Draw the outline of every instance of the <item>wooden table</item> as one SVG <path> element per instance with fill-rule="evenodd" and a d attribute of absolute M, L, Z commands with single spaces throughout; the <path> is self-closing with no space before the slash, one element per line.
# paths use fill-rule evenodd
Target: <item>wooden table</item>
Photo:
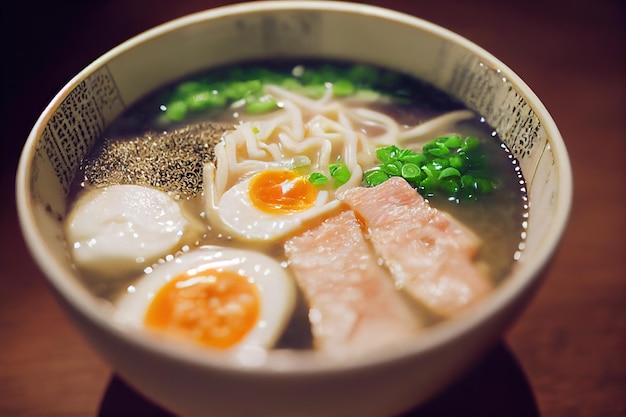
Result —
<path fill-rule="evenodd" d="M 568 145 L 575 176 L 575 200 L 570 223 L 549 275 L 532 303 L 494 351 L 467 376 L 426 406 L 414 411 L 410 416 L 570 416 L 607 417 L 626 415 L 625 272 L 625 144 L 625 9 L 620 0 L 575 1 L 571 0 L 509 2 L 440 0 L 433 2 L 394 1 L 374 2 L 421 17 L 456 31 L 498 56 L 531 86 L 553 115 Z M 91 0 L 56 2 L 27 1 L 2 3 L 2 178 L 0 282 L 0 416 L 65 416 L 168 415 L 144 402 L 115 377 L 75 331 L 52 298 L 43 277 L 29 257 L 19 231 L 13 195 L 14 174 L 21 146 L 40 111 L 62 85 L 93 59 L 124 40 L 166 20 L 227 2 L 213 1 Z"/>

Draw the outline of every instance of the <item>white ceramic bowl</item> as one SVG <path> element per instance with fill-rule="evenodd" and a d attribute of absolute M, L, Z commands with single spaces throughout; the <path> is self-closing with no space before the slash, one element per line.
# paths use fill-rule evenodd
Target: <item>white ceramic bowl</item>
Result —
<path fill-rule="evenodd" d="M 182 416 L 333 417 L 389 416 L 421 403 L 452 381 L 500 337 L 529 300 L 566 227 L 572 198 L 572 180 L 567 151 L 554 121 L 532 90 L 502 62 L 471 42 L 443 28 L 411 16 L 366 5 L 337 2 L 280 1 L 247 3 L 201 12 L 165 24 L 141 34 L 106 53 L 74 77 L 52 100 L 36 123 L 24 147 L 17 176 L 17 202 L 22 230 L 29 248 L 59 300 L 87 340 L 123 379 L 156 403 Z M 397 346 L 384 353 L 332 364 L 311 353 L 271 354 L 253 365 L 235 364 L 210 355 L 186 352 L 166 343 L 158 343 L 113 321 L 107 304 L 93 297 L 81 284 L 68 261 L 61 221 L 66 214 L 65 196 L 80 161 L 103 129 L 130 104 L 163 84 L 202 69 L 239 60 L 276 56 L 337 58 L 371 62 L 417 76 L 454 95 L 486 118 L 518 159 L 528 185 L 530 207 L 525 248 L 507 280 L 476 308 L 433 328 L 409 345 Z"/>

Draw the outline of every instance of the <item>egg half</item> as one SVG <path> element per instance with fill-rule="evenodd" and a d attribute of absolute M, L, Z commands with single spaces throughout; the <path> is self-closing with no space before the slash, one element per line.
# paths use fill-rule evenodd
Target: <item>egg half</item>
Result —
<path fill-rule="evenodd" d="M 318 190 L 307 178 L 291 170 L 269 169 L 255 174 L 245 179 L 232 187 L 225 192 L 218 203 L 217 210 L 222 221 L 231 231 L 234 236 L 243 238 L 247 240 L 276 240 L 301 228 L 305 222 L 315 219 L 337 207 L 340 203 L 325 190 Z"/>
<path fill-rule="evenodd" d="M 282 334 L 292 314 L 296 298 L 296 287 L 291 277 L 277 261 L 262 253 L 238 249 L 213 246 L 203 246 L 156 267 L 131 285 L 117 303 L 116 316 L 118 320 L 153 331 L 167 337 L 194 343 L 201 346 L 221 350 L 250 346 L 269 348 L 273 346 Z"/>

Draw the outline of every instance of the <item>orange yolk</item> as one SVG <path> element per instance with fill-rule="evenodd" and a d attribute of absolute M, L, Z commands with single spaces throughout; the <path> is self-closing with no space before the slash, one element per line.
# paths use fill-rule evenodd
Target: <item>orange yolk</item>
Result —
<path fill-rule="evenodd" d="M 314 206 L 317 196 L 317 189 L 309 182 L 307 178 L 299 175 L 292 171 L 284 170 L 268 170 L 257 174 L 250 182 L 248 191 L 252 204 L 259 209 L 266 212 L 274 214 L 286 214 L 300 212 L 310 208 Z"/>
<path fill-rule="evenodd" d="M 260 308 L 260 297 L 257 287 L 245 277 L 233 272 L 221 270 L 208 270 L 192 276 L 185 273 L 173 279 L 160 289 L 153 299 L 146 314 L 145 323 L 150 328 L 195 341 L 201 344 L 220 349 L 232 347 L 242 340 L 258 321 Z"/>

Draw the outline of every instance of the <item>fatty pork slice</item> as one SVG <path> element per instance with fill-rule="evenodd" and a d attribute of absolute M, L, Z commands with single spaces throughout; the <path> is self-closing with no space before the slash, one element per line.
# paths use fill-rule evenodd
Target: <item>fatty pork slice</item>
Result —
<path fill-rule="evenodd" d="M 400 177 L 393 177 L 373 188 L 355 188 L 345 192 L 341 197 L 365 223 L 373 246 L 391 272 L 398 288 L 403 288 L 431 311 L 443 317 L 449 316 L 478 299 L 491 290 L 491 284 L 484 268 L 473 261 L 481 243 L 478 237 L 449 214 L 431 207 L 418 192 Z"/>
<path fill-rule="evenodd" d="M 365 238 L 353 211 L 348 210 L 324 222 L 319 226 L 287 241 L 285 245 L 285 252 L 295 277 L 310 305 L 309 315 L 316 348 L 331 354 L 352 354 L 380 348 L 411 337 L 422 326 L 414 307 L 410 306 L 412 302 L 395 289 L 388 271 L 377 263 L 377 258 Z"/>

